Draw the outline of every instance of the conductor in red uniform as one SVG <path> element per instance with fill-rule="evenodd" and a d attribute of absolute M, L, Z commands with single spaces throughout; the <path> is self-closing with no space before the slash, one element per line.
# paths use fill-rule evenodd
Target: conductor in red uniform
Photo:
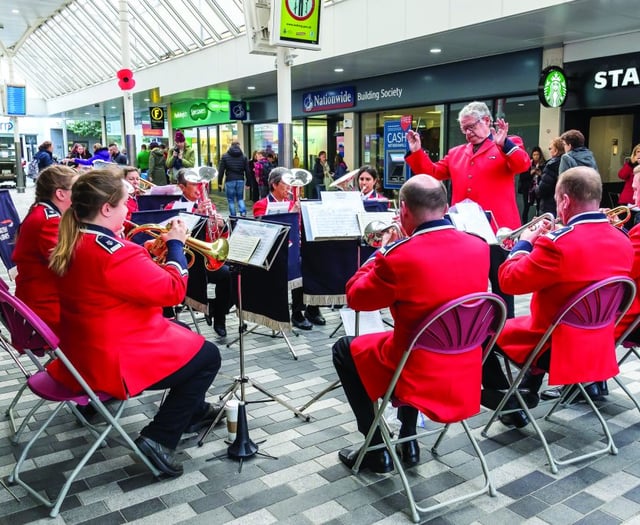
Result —
<path fill-rule="evenodd" d="M 400 190 L 400 219 L 402 227 L 410 236 L 381 249 L 359 269 L 347 283 L 346 290 L 348 305 L 356 310 L 370 311 L 390 307 L 394 322 L 394 331 L 342 338 L 333 346 L 333 360 L 347 397 L 356 417 L 359 431 L 366 436 L 374 417 L 372 401 L 383 396 L 399 361 L 415 330 L 426 314 L 448 301 L 469 293 L 487 291 L 490 251 L 485 241 L 475 236 L 458 231 L 443 217 L 447 207 L 447 195 L 442 183 L 427 175 L 416 175 L 407 181 Z M 430 370 L 444 365 L 423 352 L 411 355 L 397 386 L 396 393 L 399 398 L 415 403 L 421 411 L 437 419 L 451 417 L 452 413 L 435 399 L 423 402 L 424 392 L 439 389 L 430 376 Z M 367 453 L 362 466 L 377 472 L 388 472 L 394 467 L 387 449 Z M 480 377 L 476 384 L 462 381 L 458 390 L 446 394 L 455 396 L 460 407 L 471 401 L 478 406 L 480 399 Z M 400 437 L 415 435 L 417 411 L 413 408 L 405 406 L 398 410 L 402 425 Z M 479 347 L 474 353 L 455 355 L 455 366 L 448 361 L 452 374 L 465 377 L 465 364 L 482 359 Z M 401 444 L 402 461 L 412 466 L 419 461 L 419 450 L 416 440 Z M 340 460 L 351 469 L 355 462 L 358 450 L 343 449 L 339 454 Z M 372 445 L 383 442 L 379 433 L 373 437 Z M 456 404 L 447 399 L 447 405 Z"/>
<path fill-rule="evenodd" d="M 74 169 L 61 165 L 52 165 L 41 172 L 37 178 L 35 192 L 35 201 L 20 227 L 16 242 L 13 258 L 18 270 L 15 293 L 26 304 L 57 334 L 59 333 L 60 307 L 55 274 L 49 269 L 49 257 L 58 242 L 58 231 L 61 215 L 71 204 L 71 187 L 78 174 Z"/>
<path fill-rule="evenodd" d="M 520 226 L 520 215 L 518 211 L 514 186 L 514 179 L 517 174 L 530 170 L 530 158 L 519 136 L 508 136 L 509 124 L 502 119 L 497 119 L 493 128 L 491 114 L 486 104 L 476 101 L 468 104 L 460 110 L 458 117 L 461 131 L 468 143 L 451 148 L 443 159 L 434 163 L 421 147 L 420 135 L 411 129 L 407 133 L 407 140 L 410 152 L 406 157 L 406 162 L 414 173 L 422 173 L 431 175 L 440 180 L 452 179 L 452 205 L 467 199 L 474 201 L 486 211 L 491 211 L 498 226 L 514 229 Z M 503 297 L 507 303 L 508 317 L 514 317 L 514 298 L 501 292 L 497 276 L 498 267 L 505 259 L 504 251 L 497 245 L 491 247 L 491 280 L 493 291 Z"/>
<path fill-rule="evenodd" d="M 524 231 L 505 262 L 500 268 L 499 277 L 502 288 L 506 293 L 525 294 L 533 292 L 529 315 L 509 319 L 497 340 L 496 347 L 486 359 L 483 369 L 483 404 L 492 407 L 503 395 L 497 391 L 507 389 L 509 385 L 495 352 L 501 351 L 517 363 L 524 363 L 551 323 L 558 310 L 565 305 L 571 296 L 590 284 L 609 277 L 630 275 L 633 259 L 633 250 L 630 240 L 623 231 L 611 225 L 606 215 L 599 211 L 602 189 L 601 177 L 594 169 L 587 167 L 575 167 L 564 172 L 558 180 L 555 193 L 558 216 L 566 226 L 549 232 L 547 227 Z M 606 353 L 601 350 L 613 342 L 613 326 L 610 331 L 591 334 L 588 342 L 575 338 L 562 338 L 562 332 L 553 332 L 551 349 L 540 356 L 536 366 L 543 372 L 525 377 L 522 386 L 530 391 L 524 396 L 527 403 L 534 407 L 538 401 L 538 392 L 545 372 L 553 362 L 554 377 L 550 377 L 550 384 L 573 384 L 572 375 L 586 369 L 602 377 L 593 377 L 590 381 L 600 381 L 617 374 L 618 369 L 614 352 Z M 519 411 L 501 416 L 502 423 L 521 427 L 528 423 L 525 412 Z M 508 400 L 506 408 L 516 408 L 515 400 Z"/>
<path fill-rule="evenodd" d="M 141 432 L 135 443 L 157 468 L 169 476 L 179 476 L 184 471 L 173 455 L 183 431 L 195 431 L 213 420 L 219 408 L 204 401 L 205 395 L 222 364 L 218 348 L 198 334 L 163 317 L 162 305 L 179 303 L 185 296 L 187 277 L 186 260 L 183 251 L 187 228 L 181 220 L 173 219 L 171 230 L 163 234 L 168 252 L 166 265 L 160 266 L 153 262 L 145 248 L 119 237 L 127 212 L 127 194 L 124 182 L 108 170 L 95 170 L 79 177 L 72 189 L 71 206 L 63 215 L 60 225 L 59 242 L 51 257 L 51 268 L 57 276 L 61 310 L 60 344 L 76 368 L 91 387 L 121 399 L 138 394 L 146 389 L 171 389 L 153 419 Z M 55 361 L 47 367 L 52 375 L 72 389 L 77 389 L 74 379 Z"/>

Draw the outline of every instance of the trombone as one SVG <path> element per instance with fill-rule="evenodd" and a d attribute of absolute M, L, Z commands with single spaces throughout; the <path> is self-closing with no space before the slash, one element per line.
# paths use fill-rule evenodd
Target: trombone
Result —
<path fill-rule="evenodd" d="M 537 224 L 546 220 L 554 224 L 556 223 L 556 219 L 552 213 L 547 212 L 539 216 L 535 217 L 529 222 L 514 230 L 507 227 L 502 227 L 497 230 L 496 234 L 496 238 L 500 246 L 505 249 L 508 249 L 506 245 L 507 241 L 517 241 L 520 236 L 525 230 L 530 229 Z"/>
<path fill-rule="evenodd" d="M 140 177 L 138 184 L 139 189 L 142 193 L 146 193 L 148 192 L 157 185 L 147 180 Z"/>
<path fill-rule="evenodd" d="M 195 260 L 195 252 L 201 254 L 205 260 L 205 266 L 208 271 L 215 271 L 221 268 L 224 264 L 228 256 L 229 246 L 227 239 L 221 238 L 213 242 L 207 242 L 188 236 L 185 241 L 185 245 L 184 250 L 188 260 L 188 268 L 192 266 Z M 145 243 L 145 247 L 153 254 L 157 254 L 164 251 L 158 244 L 164 245 L 161 239 L 161 234 L 169 231 L 171 226 L 162 226 L 155 224 L 151 224 L 137 225 L 128 221 L 126 222 L 133 227 L 127 234 L 127 239 L 130 240 L 137 234 L 142 233 L 149 235 L 154 239 L 150 246 Z M 155 261 L 159 264 L 163 264 L 162 255 L 156 255 Z"/>

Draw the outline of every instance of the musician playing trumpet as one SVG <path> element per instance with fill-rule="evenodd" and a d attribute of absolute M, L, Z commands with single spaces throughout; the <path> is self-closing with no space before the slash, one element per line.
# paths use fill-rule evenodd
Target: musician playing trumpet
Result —
<path fill-rule="evenodd" d="M 177 186 L 183 192 L 178 202 L 187 203 L 186 211 L 192 213 L 203 215 L 207 217 L 207 227 L 206 242 L 212 242 L 216 240 L 222 235 L 225 224 L 223 219 L 216 213 L 216 209 L 206 193 L 206 185 L 198 173 L 189 169 L 183 168 L 177 171 Z M 229 268 L 226 264 L 215 271 L 206 271 L 207 282 L 215 285 L 215 299 L 208 299 L 205 320 L 210 327 L 213 323 L 213 330 L 221 337 L 226 337 L 226 317 L 231 305 L 231 277 Z M 175 201 L 168 204 L 164 209 L 172 209 L 175 205 Z"/>
<path fill-rule="evenodd" d="M 94 170 L 79 177 L 71 189 L 71 207 L 65 211 L 60 222 L 59 241 L 51 256 L 50 267 L 56 275 L 60 300 L 60 343 L 69 359 L 91 387 L 119 399 L 134 396 L 147 389 L 169 391 L 152 421 L 144 427 L 135 442 L 139 449 L 164 474 L 174 477 L 182 474 L 184 468 L 173 455 L 183 432 L 193 432 L 213 421 L 220 408 L 205 402 L 205 395 L 220 367 L 221 357 L 217 347 L 200 335 L 163 317 L 162 305 L 179 303 L 185 294 L 188 275 L 183 250 L 187 232 L 183 220 L 173 218 L 171 230 L 162 234 L 168 248 L 167 265 L 156 265 L 143 247 L 118 237 L 127 213 L 127 191 L 122 178 L 115 178 L 111 170 Z M 49 373 L 73 391 L 79 390 L 78 385 L 57 359 L 48 366 Z"/>
<path fill-rule="evenodd" d="M 520 295 L 533 292 L 529 315 L 508 319 L 492 352 L 488 355 L 483 367 L 483 404 L 490 408 L 496 408 L 509 384 L 495 352 L 501 352 L 517 363 L 524 363 L 557 314 L 573 295 L 588 285 L 612 276 L 629 276 L 633 260 L 633 249 L 626 233 L 611 225 L 606 215 L 598 209 L 602 194 L 602 181 L 597 171 L 588 167 L 574 167 L 561 174 L 556 185 L 555 196 L 557 215 L 566 226 L 552 231 L 544 228 L 523 231 L 505 263 L 499 267 L 500 286 L 507 293 Z M 613 330 L 609 333 L 593 330 L 588 342 L 555 330 L 549 347 L 534 364 L 536 372 L 524 378 L 522 388 L 529 390 L 523 396 L 528 406 L 537 406 L 539 399 L 538 393 L 546 371 L 552 362 L 555 377 L 549 378 L 556 384 L 571 384 L 575 373 L 594 373 L 592 381 L 600 381 L 616 375 L 618 369 L 614 352 L 607 354 L 601 351 L 613 342 Z M 520 428 L 528 424 L 528 419 L 523 410 L 499 416 L 503 424 Z M 508 400 L 505 409 L 519 408 L 514 398 Z M 596 369 L 592 363 L 599 363 Z"/>
<path fill-rule="evenodd" d="M 374 418 L 373 401 L 383 396 L 405 349 L 425 315 L 447 302 L 469 293 L 486 292 L 489 269 L 489 247 L 483 239 L 457 230 L 444 217 L 447 207 L 447 193 L 442 183 L 427 175 L 415 175 L 402 186 L 399 196 L 401 226 L 410 236 L 382 248 L 359 269 L 346 285 L 347 303 L 355 310 L 370 311 L 389 307 L 394 319 L 394 330 L 355 337 L 342 337 L 333 347 L 333 362 L 357 421 L 358 429 L 365 437 Z M 414 352 L 410 358 L 396 387 L 397 397 L 410 403 L 438 421 L 453 415 L 438 402 L 438 395 L 450 396 L 447 405 L 456 406 L 458 410 L 468 410 L 468 403 L 475 403 L 474 411 L 479 404 L 480 377 L 476 382 L 463 380 L 468 366 L 478 366 L 482 358 L 481 347 L 471 352 L 460 354 L 445 362 L 427 352 Z M 393 466 L 388 450 L 383 449 L 370 452 L 365 455 L 362 467 L 380 473 L 389 472 Z M 402 439 L 416 434 L 417 409 L 403 405 L 397 413 L 402 424 L 399 435 Z M 400 458 L 408 467 L 417 464 L 420 456 L 417 441 L 413 439 L 399 445 Z M 452 381 L 460 388 L 440 390 L 444 387 L 429 372 L 443 366 L 450 367 Z M 347 467 L 353 468 L 358 450 L 342 449 L 338 457 Z M 383 443 L 379 431 L 373 438 L 371 446 Z"/>

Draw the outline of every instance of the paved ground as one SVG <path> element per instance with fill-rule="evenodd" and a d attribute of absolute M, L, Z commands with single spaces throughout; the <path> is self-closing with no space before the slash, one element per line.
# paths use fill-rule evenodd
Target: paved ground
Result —
<path fill-rule="evenodd" d="M 365 474 L 355 478 L 338 461 L 337 450 L 361 441 L 341 389 L 328 393 L 308 410 L 312 421 L 304 422 L 278 403 L 255 402 L 248 405 L 248 421 L 251 440 L 260 443 L 260 450 L 278 457 L 274 460 L 258 455 L 246 461 L 240 473 L 237 462 L 226 458 L 225 427 L 217 428 L 200 448 L 192 435 L 183 441 L 180 448 L 186 474 L 175 480 L 155 481 L 116 440 L 98 452 L 75 484 L 56 520 L 21 489 L 14 487 L 19 503 L 0 487 L 0 524 L 53 523 L 226 524 L 377 524 L 410 523 L 398 476 Z M 617 456 L 606 456 L 561 469 L 557 476 L 549 472 L 542 449 L 530 429 L 510 430 L 497 423 L 490 439 L 480 438 L 480 428 L 488 416 L 482 413 L 470 421 L 485 453 L 498 491 L 497 498 L 483 496 L 437 516 L 425 516 L 423 522 L 438 524 L 611 524 L 640 522 L 640 414 L 612 383 L 610 396 L 602 408 L 620 451 Z M 327 326 L 290 338 L 300 359 L 294 360 L 282 339 L 253 333 L 245 338 L 247 376 L 297 407 L 336 379 L 329 352 L 336 339 L 328 337 L 340 321 L 338 313 L 326 308 Z M 422 448 L 423 462 L 408 475 L 419 499 L 438 499 L 478 485 L 480 478 L 468 445 L 456 428 L 441 447 L 441 456 L 435 460 L 428 452 L 429 440 Z M 36 459 L 28 464 L 29 474 L 46 492 L 55 493 L 73 462 L 86 448 L 85 432 L 65 413 L 34 452 Z M 553 422 L 540 423 L 551 432 L 554 450 L 562 455 L 573 447 L 589 448 L 598 442 L 594 418 L 586 414 L 584 405 L 560 413 Z M 206 336 L 220 346 L 224 366 L 210 392 L 212 400 L 229 385 L 239 371 L 238 344 L 227 347 L 204 323 L 199 324 Z M 124 418 L 125 428 L 134 438 L 154 411 L 160 396 L 152 392 L 132 400 Z M 0 354 L 0 409 L 3 413 L 18 387 L 19 377 L 6 356 Z M 12 445 L 6 421 L 0 421 L 0 476 L 6 479 L 24 443 Z M 625 365 L 622 376 L 635 393 L 640 389 L 640 363 Z M 22 216 L 33 198 L 32 187 L 23 195 L 10 190 Z M 19 407 L 23 415 L 35 400 L 27 395 Z M 527 298 L 518 298 L 518 309 L 522 312 L 528 307 Z M 247 399 L 258 400 L 262 397 L 250 387 Z M 228 327 L 235 330 L 238 324 L 230 315 Z M 48 411 L 44 409 L 38 415 L 41 420 Z"/>

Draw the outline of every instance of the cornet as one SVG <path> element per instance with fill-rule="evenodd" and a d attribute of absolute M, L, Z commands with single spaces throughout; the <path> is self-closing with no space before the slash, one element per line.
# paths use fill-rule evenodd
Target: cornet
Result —
<path fill-rule="evenodd" d="M 502 227 L 497 230 L 496 234 L 496 238 L 498 242 L 503 248 L 508 249 L 505 245 L 507 241 L 515 242 L 525 230 L 529 229 L 541 222 L 546 220 L 554 224 L 556 223 L 556 219 L 552 213 L 545 213 L 536 217 L 535 217 L 529 222 L 514 230 L 507 227 Z"/>
<path fill-rule="evenodd" d="M 188 236 L 185 241 L 185 246 L 184 250 L 188 260 L 188 268 L 192 266 L 195 260 L 195 252 L 200 253 L 205 259 L 206 270 L 215 271 L 221 268 L 224 264 L 227 258 L 229 250 L 229 245 L 227 239 L 222 238 L 210 243 Z M 143 233 L 147 234 L 154 238 L 154 243 L 161 242 L 161 234 L 169 231 L 171 226 L 165 227 L 155 224 L 136 225 L 128 221 L 126 221 L 134 227 L 127 233 L 127 239 L 131 240 L 136 234 Z M 156 253 L 164 250 L 159 250 L 157 245 L 151 249 L 145 245 L 150 252 Z M 153 259 L 159 264 L 163 264 L 165 260 L 159 259 Z"/>
<path fill-rule="evenodd" d="M 394 222 L 387 224 L 382 221 L 372 221 L 366 225 L 364 231 L 362 239 L 366 244 L 377 249 L 382 246 L 383 238 L 385 233 L 395 231 L 399 240 L 406 237 L 406 235 L 398 223 Z"/>
<path fill-rule="evenodd" d="M 632 215 L 632 206 L 622 205 L 615 208 L 607 210 L 605 213 L 613 226 L 621 227 L 631 219 Z"/>

